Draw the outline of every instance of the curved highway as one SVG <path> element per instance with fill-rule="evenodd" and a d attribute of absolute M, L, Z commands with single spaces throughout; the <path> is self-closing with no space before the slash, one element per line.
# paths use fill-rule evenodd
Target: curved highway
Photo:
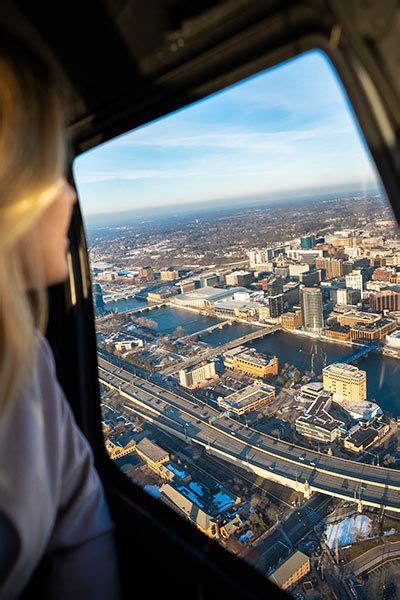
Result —
<path fill-rule="evenodd" d="M 99 378 L 102 383 L 117 390 L 130 401 L 135 403 L 135 410 L 161 427 L 204 446 L 231 462 L 237 462 L 255 472 L 300 490 L 317 491 L 374 506 L 383 506 L 400 512 L 400 471 L 387 469 L 327 455 L 297 446 L 277 439 L 240 424 L 235 420 L 226 416 L 220 416 L 220 412 L 195 399 L 190 399 L 139 377 L 99 356 Z"/>

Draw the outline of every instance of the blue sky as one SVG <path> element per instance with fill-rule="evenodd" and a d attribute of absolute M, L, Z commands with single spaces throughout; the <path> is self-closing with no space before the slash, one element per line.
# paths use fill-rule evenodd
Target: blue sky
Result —
<path fill-rule="evenodd" d="M 77 158 L 73 166 L 84 216 L 181 204 L 196 204 L 205 201 L 264 195 L 268 200 L 281 193 L 293 193 L 345 185 L 364 188 L 377 180 L 376 172 L 336 75 L 325 56 L 318 51 L 313 51 L 242 82 L 215 95 L 91 150 Z"/>

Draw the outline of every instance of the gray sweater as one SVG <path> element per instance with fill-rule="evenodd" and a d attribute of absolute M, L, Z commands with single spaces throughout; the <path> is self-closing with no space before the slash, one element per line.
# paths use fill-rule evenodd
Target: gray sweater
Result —
<path fill-rule="evenodd" d="M 119 599 L 118 573 L 113 536 L 114 525 L 111 520 L 100 480 L 94 467 L 91 448 L 76 423 L 72 412 L 57 381 L 53 355 L 47 340 L 37 334 L 38 362 L 31 383 L 27 384 L 10 409 L 0 415 L 0 600 L 9 600 L 20 597 L 27 598 L 34 594 L 40 598 L 75 599 Z"/>

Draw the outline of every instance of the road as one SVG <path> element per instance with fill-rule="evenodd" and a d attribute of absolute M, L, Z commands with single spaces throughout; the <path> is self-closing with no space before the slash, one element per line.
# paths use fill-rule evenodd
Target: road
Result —
<path fill-rule="evenodd" d="M 303 537 L 307 534 L 326 517 L 333 501 L 333 499 L 322 494 L 314 494 L 303 506 L 292 511 L 288 518 L 283 522 L 257 546 L 255 552 L 256 556 L 255 563 L 256 568 L 265 574 L 267 573 L 268 569 L 274 567 L 278 562 L 288 551 L 299 543 Z"/>
<path fill-rule="evenodd" d="M 220 416 L 220 411 L 210 407 L 195 398 L 191 399 L 138 377 L 99 357 L 99 377 L 101 382 L 121 392 L 127 399 L 126 405 L 131 406 L 136 412 L 141 411 L 160 427 L 212 450 L 225 459 L 238 463 L 263 476 L 302 491 L 305 484 L 310 485 L 310 490 L 353 501 L 361 499 L 363 503 L 374 506 L 385 506 L 393 510 L 400 511 L 400 472 L 336 457 L 332 457 L 282 441 L 243 425 L 228 416 Z"/>

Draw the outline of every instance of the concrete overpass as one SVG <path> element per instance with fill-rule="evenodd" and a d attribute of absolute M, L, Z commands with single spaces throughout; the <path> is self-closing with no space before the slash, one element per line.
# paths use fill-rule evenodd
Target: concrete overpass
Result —
<path fill-rule="evenodd" d="M 117 367 L 99 356 L 99 380 L 107 387 L 117 390 L 127 401 L 124 405 L 166 431 L 187 442 L 199 444 L 206 448 L 208 452 L 248 470 L 264 478 L 272 480 L 300 491 L 308 498 L 315 491 L 357 503 L 360 512 L 363 506 L 383 507 L 400 512 L 400 471 L 387 469 L 327 455 L 282 441 L 245 426 L 226 416 L 213 420 L 220 412 L 193 398 L 182 397 L 174 391 L 167 390 Z"/>

